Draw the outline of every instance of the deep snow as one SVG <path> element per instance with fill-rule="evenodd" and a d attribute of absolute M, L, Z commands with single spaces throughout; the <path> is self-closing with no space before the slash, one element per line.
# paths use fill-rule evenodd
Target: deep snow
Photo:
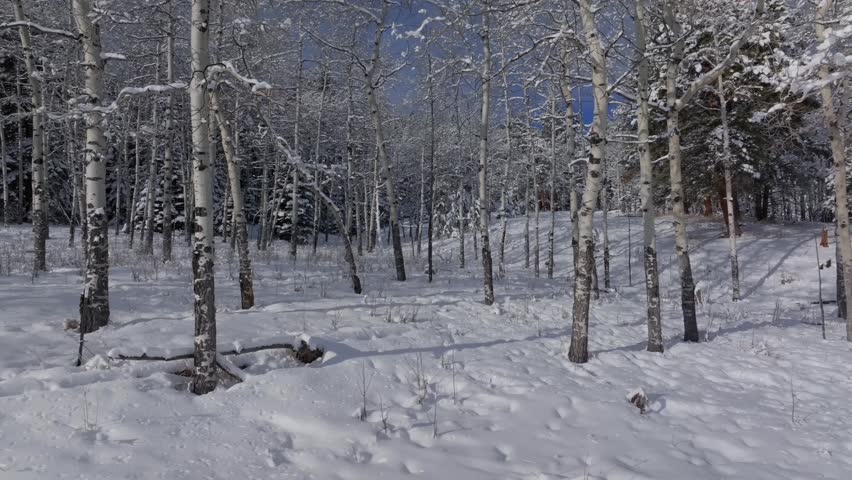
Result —
<path fill-rule="evenodd" d="M 640 218 L 632 218 L 633 254 L 632 287 L 627 275 L 627 216 L 610 218 L 613 289 L 592 305 L 590 363 L 576 366 L 566 360 L 570 318 L 568 218 L 557 215 L 557 279 L 536 278 L 523 267 L 523 219 L 511 220 L 508 275 L 496 282 L 497 303 L 489 308 L 481 303 L 480 267 L 468 238 L 467 268 L 459 269 L 456 238 L 438 242 L 436 282 L 427 284 L 422 259 L 413 260 L 406 240 L 408 282 L 392 281 L 391 256 L 385 251 L 360 258 L 366 295 L 353 295 L 345 278 L 341 252 L 333 245 L 323 246 L 315 259 L 304 249 L 295 267 L 288 262 L 285 243 L 277 243 L 271 252 L 255 252 L 257 308 L 237 311 L 236 256 L 217 238 L 217 300 L 220 349 L 304 336 L 329 350 L 322 363 L 298 367 L 282 350 L 242 355 L 246 381 L 199 398 L 186 392 L 186 378 L 172 374 L 185 363 L 119 361 L 109 357 L 118 353 L 182 353 L 191 349 L 193 328 L 188 250 L 180 245 L 170 265 L 129 252 L 124 235 L 112 241 L 111 325 L 88 338 L 85 368 L 75 368 L 77 336 L 63 329 L 63 320 L 77 317 L 80 255 L 67 247 L 66 229 L 53 228 L 48 261 L 52 271 L 34 278 L 30 275 L 29 231 L 23 227 L 0 228 L 0 479 L 169 479 L 391 479 L 412 477 L 451 479 L 852 479 L 852 353 L 832 304 L 826 307 L 828 340 L 820 335 L 814 243 L 822 224 L 748 225 L 739 241 L 743 302 L 730 303 L 727 246 L 721 223 L 693 217 L 690 226 L 693 268 L 705 300 L 698 313 L 703 343 L 682 344 L 678 285 L 670 217 L 658 221 L 666 354 L 645 353 L 644 290 L 641 277 Z M 641 387 L 651 402 L 644 416 L 625 397 Z M 825 298 L 834 299 L 834 267 L 823 272 Z M 367 384 L 367 419 L 360 422 L 362 382 Z M 541 242 L 545 249 L 549 215 L 543 215 Z M 824 260 L 834 255 L 833 246 L 820 252 Z"/>

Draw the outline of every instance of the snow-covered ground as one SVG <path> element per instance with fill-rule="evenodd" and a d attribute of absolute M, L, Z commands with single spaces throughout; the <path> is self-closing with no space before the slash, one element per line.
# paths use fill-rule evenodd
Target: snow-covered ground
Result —
<path fill-rule="evenodd" d="M 377 479 L 418 478 L 441 479 L 852 479 L 852 352 L 832 304 L 826 307 L 828 341 L 820 337 L 814 240 L 823 225 L 748 225 L 739 241 L 743 302 L 730 303 L 727 245 L 721 224 L 695 218 L 690 225 L 694 275 L 702 284 L 704 302 L 698 313 L 703 343 L 682 344 L 678 281 L 670 218 L 659 219 L 659 240 L 666 354 L 644 352 L 646 333 L 639 218 L 632 218 L 633 250 L 632 287 L 627 272 L 628 218 L 611 218 L 613 290 L 592 305 L 590 363 L 576 366 L 566 360 L 570 318 L 568 218 L 557 216 L 557 279 L 536 278 L 523 267 L 523 218 L 511 221 L 508 275 L 496 282 L 497 304 L 483 306 L 479 266 L 468 238 L 467 269 L 458 268 L 457 239 L 442 240 L 437 247 L 438 270 L 434 284 L 426 283 L 422 259 L 414 260 L 406 243 L 409 282 L 392 281 L 391 256 L 385 251 L 361 258 L 366 295 L 355 296 L 347 286 L 340 250 L 329 244 L 314 258 L 305 250 L 295 267 L 288 262 L 285 243 L 255 255 L 257 308 L 239 311 L 236 256 L 218 242 L 217 292 L 220 349 L 304 336 L 329 350 L 323 362 L 300 367 L 279 350 L 244 355 L 246 381 L 199 398 L 187 392 L 182 363 L 117 361 L 109 353 L 182 353 L 191 348 L 193 328 L 188 251 L 183 245 L 170 265 L 129 252 L 123 236 L 112 245 L 111 325 L 88 338 L 85 369 L 75 367 L 77 336 L 63 329 L 63 320 L 77 318 L 80 255 L 67 247 L 66 230 L 55 227 L 49 244 L 51 273 L 31 277 L 28 229 L 19 226 L 0 230 L 0 477 L 4 479 Z M 626 400 L 628 392 L 641 386 L 651 403 L 644 415 Z M 834 267 L 824 271 L 824 297 L 834 299 Z M 366 383 L 367 420 L 358 419 Z M 542 272 L 548 219 L 544 214 Z M 833 256 L 834 247 L 820 251 L 824 260 Z"/>

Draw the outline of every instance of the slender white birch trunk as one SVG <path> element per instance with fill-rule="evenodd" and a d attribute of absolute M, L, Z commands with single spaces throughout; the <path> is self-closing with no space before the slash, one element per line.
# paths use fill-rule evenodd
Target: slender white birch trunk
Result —
<path fill-rule="evenodd" d="M 193 176 L 192 136 L 191 132 L 187 132 L 185 125 L 189 122 L 191 130 L 191 112 L 186 111 L 190 115 L 183 117 L 181 132 L 181 137 L 184 144 L 183 152 L 186 152 L 181 170 L 183 176 L 184 210 L 184 236 L 187 247 L 192 247 L 194 239 L 195 211 L 194 183 Z"/>
<path fill-rule="evenodd" d="M 347 235 L 343 235 L 344 251 L 344 258 L 349 268 L 349 275 L 353 290 L 355 294 L 362 294 L 362 286 L 358 272 L 350 237 Z M 315 189 L 315 194 L 319 199 L 325 203 L 329 211 L 339 230 L 345 228 L 344 217 L 339 208 L 334 204 L 332 200 L 319 189 Z"/>
<path fill-rule="evenodd" d="M 665 7 L 665 18 L 674 41 L 672 45 L 666 72 L 667 131 L 669 140 L 668 151 L 672 212 L 674 218 L 676 253 L 678 260 L 681 282 L 681 301 L 684 326 L 684 341 L 699 342 L 695 298 L 695 288 L 688 248 L 683 182 L 682 178 L 679 112 L 677 105 L 678 70 L 683 57 L 684 43 L 681 34 L 682 30 L 677 15 L 677 0 L 667 0 Z"/>
<path fill-rule="evenodd" d="M 249 254 L 248 234 L 245 216 L 244 200 L 240 180 L 240 169 L 239 160 L 236 155 L 231 127 L 221 110 L 218 94 L 215 87 L 211 87 L 209 93 L 210 105 L 217 119 L 224 153 L 226 160 L 232 198 L 235 223 L 232 227 L 236 229 L 237 247 L 239 258 L 239 279 L 241 302 L 241 309 L 248 309 L 254 307 L 254 293 L 253 289 L 251 260 Z"/>
<path fill-rule="evenodd" d="M 172 257 L 174 209 L 172 195 L 173 165 L 173 148 L 174 136 L 172 129 L 174 102 L 173 92 L 169 91 L 166 109 L 164 113 L 165 119 L 165 135 L 162 196 L 163 200 L 162 249 L 162 257 L 164 261 L 170 261 Z M 166 80 L 169 85 L 175 81 L 174 76 L 175 30 L 174 18 L 170 16 L 169 25 L 169 30 L 166 47 Z"/>
<path fill-rule="evenodd" d="M 263 157 L 261 161 L 263 162 L 262 167 L 260 210 L 258 217 L 259 218 L 260 226 L 256 241 L 256 248 L 259 250 L 265 250 L 265 245 L 263 241 L 267 227 L 267 214 L 269 197 L 268 194 L 268 157 Z"/>
<path fill-rule="evenodd" d="M 679 98 L 677 94 L 678 83 L 678 71 L 684 55 L 684 42 L 681 25 L 678 19 L 678 0 L 667 0 L 664 5 L 664 19 L 673 40 L 666 70 L 666 89 L 667 131 L 669 142 L 669 150 L 668 154 L 671 191 L 672 210 L 674 219 L 676 251 L 679 265 L 681 282 L 681 307 L 684 324 L 684 341 L 699 342 L 699 336 L 695 300 L 695 288 L 689 255 L 684 202 L 684 192 L 682 174 L 679 113 L 697 93 L 717 79 L 735 60 L 742 45 L 754 32 L 765 9 L 765 0 L 756 0 L 755 18 L 731 46 L 726 57 L 712 69 L 687 85 Z"/>
<path fill-rule="evenodd" d="M 350 183 L 352 196 L 350 198 L 354 212 L 356 242 L 357 244 L 357 252 L 359 256 L 363 256 L 364 244 L 363 246 L 364 238 L 362 216 L 362 209 L 359 207 L 360 201 L 358 188 Z"/>
<path fill-rule="evenodd" d="M 69 238 L 68 247 L 73 249 L 75 241 L 75 232 L 77 220 L 76 207 L 78 200 L 78 191 L 76 179 L 78 174 L 77 170 L 76 163 L 71 155 L 70 136 L 67 131 L 67 124 L 66 122 L 65 148 L 67 160 L 71 170 L 72 179 L 71 210 L 69 217 Z"/>
<path fill-rule="evenodd" d="M 718 95 L 720 103 L 720 110 L 723 146 L 723 162 L 726 198 L 725 199 L 727 210 L 726 214 L 728 227 L 729 247 L 729 255 L 731 268 L 732 286 L 732 300 L 737 302 L 740 298 L 740 291 L 739 274 L 736 241 L 736 235 L 737 229 L 734 208 L 734 203 L 732 183 L 732 175 L 733 161 L 730 147 L 729 128 L 727 112 L 726 96 L 724 90 L 724 84 L 723 75 L 720 75 L 717 80 Z"/>
<path fill-rule="evenodd" d="M 649 64 L 646 54 L 647 39 L 644 0 L 636 0 L 636 18 L 638 73 L 638 107 L 637 112 L 640 176 L 640 198 L 643 215 L 643 230 L 645 278 L 647 305 L 647 316 L 648 334 L 647 351 L 663 353 L 664 349 L 662 333 L 657 252 L 656 245 L 653 170 L 649 141 L 650 118 L 649 105 Z"/>
<path fill-rule="evenodd" d="M 428 208 L 427 245 L 427 270 L 429 284 L 433 281 L 434 270 L 433 267 L 433 233 L 434 212 L 435 194 L 434 186 L 435 180 L 434 170 L 435 148 L 435 118 L 434 111 L 435 99 L 433 89 L 433 67 L 431 54 L 427 52 L 428 74 L 429 127 L 429 204 Z"/>
<path fill-rule="evenodd" d="M 103 116 L 99 110 L 103 97 L 103 60 L 101 56 L 101 39 L 99 26 L 92 22 L 92 8 L 89 0 L 73 0 L 73 13 L 80 35 L 84 55 L 85 87 L 89 109 L 85 115 L 86 131 L 85 159 L 86 165 L 86 194 L 88 235 L 85 281 L 80 301 L 80 328 L 82 333 L 91 332 L 108 324 L 110 314 L 108 281 L 109 267 L 105 179 L 106 175 L 105 160 L 102 155 L 106 147 L 106 141 L 103 131 Z"/>
<path fill-rule="evenodd" d="M 289 252 L 291 260 L 295 265 L 298 253 L 299 202 L 299 168 L 293 168 L 292 177 L 291 208 L 291 218 Z M 301 36 L 298 44 L 299 56 L 299 60 L 297 68 L 297 75 L 295 101 L 296 117 L 294 127 L 294 153 L 301 158 L 300 135 L 301 113 L 301 88 L 303 68 L 303 44 Z"/>
<path fill-rule="evenodd" d="M 372 202 L 369 186 L 370 182 L 366 174 L 363 179 L 363 207 L 365 242 L 367 251 L 372 253 L 373 247 L 373 242 L 372 238 L 374 227 L 373 229 Z"/>
<path fill-rule="evenodd" d="M 458 198 L 458 219 L 457 217 L 459 236 L 459 268 L 464 270 L 466 261 L 465 254 L 465 237 L 466 233 L 465 222 L 465 206 L 466 200 L 464 192 L 464 182 L 460 177 L 458 191 L 460 192 Z"/>
<path fill-rule="evenodd" d="M 465 269 L 465 223 L 464 219 L 465 215 L 465 202 L 464 177 L 463 173 L 459 173 L 458 196 L 457 206 L 458 210 L 457 219 L 459 239 L 459 269 Z M 462 150 L 462 135 L 458 96 L 457 94 L 455 104 L 456 140 L 456 158 L 459 165 L 464 165 Z"/>
<path fill-rule="evenodd" d="M 85 189 L 85 158 L 80 158 L 78 154 L 77 146 L 77 121 L 70 122 L 69 136 L 70 140 L 69 145 L 71 150 L 70 154 L 78 168 L 75 168 L 76 172 L 74 180 L 78 194 L 76 207 L 80 224 L 81 252 L 85 258 L 88 249 L 88 233 L 87 210 L 87 205 Z"/>
<path fill-rule="evenodd" d="M 195 214 L 193 254 L 193 278 L 195 329 L 195 352 L 194 356 L 195 368 L 191 389 L 194 394 L 204 394 L 214 390 L 217 382 L 215 367 L 216 347 L 216 328 L 213 269 L 214 265 L 213 238 L 214 231 L 213 218 L 213 170 L 210 161 L 208 137 L 209 117 L 205 86 L 205 72 L 209 63 L 209 0 L 192 0 L 191 41 L 191 67 L 193 72 L 190 87 L 190 105 L 193 147 L 193 182 Z"/>
<path fill-rule="evenodd" d="M 130 158 L 129 147 L 131 134 L 130 129 L 131 121 L 129 108 L 126 114 L 126 119 L 124 127 L 126 129 L 123 164 L 123 174 L 126 178 L 126 184 L 124 194 L 124 223 L 121 228 L 128 234 L 127 229 L 130 224 L 130 217 L 127 212 L 132 212 L 132 201 L 133 187 L 130 178 Z"/>
<path fill-rule="evenodd" d="M 840 126 L 840 119 L 835 105 L 833 84 L 830 80 L 831 73 L 828 65 L 823 64 L 819 70 L 819 76 L 824 85 L 820 91 L 824 112 L 825 122 L 828 129 L 835 170 L 835 188 L 836 220 L 840 253 L 842 264 L 838 266 L 838 270 L 842 269 L 844 298 L 848 301 L 852 296 L 852 244 L 850 242 L 848 200 L 847 195 L 846 139 Z M 822 0 L 817 12 L 817 21 L 814 23 L 818 41 L 823 42 L 827 39 L 826 22 L 834 7 L 834 0 Z M 848 314 L 848 307 L 846 312 L 847 330 L 847 340 L 852 342 L 852 320 Z"/>
<path fill-rule="evenodd" d="M 23 144 L 24 129 L 23 128 L 23 111 L 21 107 L 23 97 L 22 96 L 20 76 L 16 67 L 16 93 L 17 99 L 16 104 L 16 111 L 18 116 L 17 123 L 17 154 L 18 168 L 17 191 L 17 223 L 22 224 L 24 220 L 24 167 Z"/>
<path fill-rule="evenodd" d="M 603 182 L 603 186 L 601 190 L 601 201 L 600 199 L 603 221 L 603 253 L 604 275 L 604 288 L 608 290 L 611 284 L 610 275 L 610 251 L 609 246 L 608 223 L 609 201 L 609 178 L 607 178 L 605 172 L 605 177 Z"/>
<path fill-rule="evenodd" d="M 382 179 L 385 183 L 387 199 L 389 206 L 389 220 L 396 272 L 396 279 L 401 282 L 406 280 L 404 257 L 400 235 L 399 214 L 399 201 L 396 194 L 395 177 L 386 148 L 383 117 L 377 100 L 378 76 L 380 65 L 381 43 L 390 4 L 390 0 L 384 0 L 380 20 L 377 25 L 373 42 L 372 57 L 365 73 L 365 77 L 368 96 L 368 102 L 374 125 L 376 142 L 378 153 L 378 158 L 381 165 Z"/>
<path fill-rule="evenodd" d="M 267 220 L 266 228 L 264 230 L 264 236 L 262 240 L 264 250 L 268 248 L 274 235 L 280 209 L 280 205 L 284 194 L 283 189 L 279 185 L 283 167 L 279 155 L 275 155 L 275 164 L 273 170 L 271 186 L 271 196 L 272 202 L 267 212 L 265 213 Z"/>
<path fill-rule="evenodd" d="M 538 278 L 540 274 L 540 197 L 538 181 L 537 161 L 534 149 L 534 140 L 531 123 L 530 104 L 530 97 L 528 93 L 528 86 L 525 82 L 523 90 L 523 94 L 525 99 L 525 119 L 527 151 L 527 161 L 532 183 L 532 199 L 534 206 L 533 250 L 533 267 L 534 277 Z"/>
<path fill-rule="evenodd" d="M 69 248 L 73 248 L 75 241 L 75 231 L 77 223 L 82 224 L 82 219 L 81 212 L 76 208 L 79 204 L 79 196 L 85 195 L 79 187 L 78 182 L 79 174 L 77 165 L 78 163 L 75 154 L 75 150 L 72 146 L 74 142 L 69 121 L 65 121 L 65 143 L 66 159 L 70 168 L 72 187 L 70 223 L 69 228 Z M 85 248 L 82 253 L 85 255 Z M 81 237 L 85 238 L 84 233 Z"/>
<path fill-rule="evenodd" d="M 344 225 L 345 230 L 342 234 L 351 237 L 351 232 L 353 220 L 353 209 L 355 213 L 356 232 L 359 254 L 361 254 L 361 246 L 360 223 L 358 220 L 358 211 L 354 197 L 357 197 L 353 186 L 354 164 L 354 147 L 352 135 L 353 133 L 353 89 L 351 80 L 352 74 L 352 64 L 350 63 L 347 73 L 347 108 L 345 125 L 346 131 L 346 173 L 344 195 L 344 208 L 345 212 Z"/>
<path fill-rule="evenodd" d="M 492 263 L 489 229 L 489 216 L 488 212 L 489 202 L 487 186 L 488 140 L 490 113 L 490 92 L 492 72 L 491 73 L 492 58 L 490 32 L 490 17 L 488 12 L 491 7 L 489 0 L 485 6 L 481 36 L 483 48 L 483 61 L 481 77 L 482 81 L 482 96 L 481 113 L 479 129 L 479 168 L 478 172 L 479 184 L 479 223 L 481 242 L 481 258 L 483 266 L 484 302 L 488 306 L 494 303 L 495 297 L 493 284 Z"/>
<path fill-rule="evenodd" d="M 605 149 L 607 130 L 608 100 L 607 69 L 605 56 L 590 0 L 579 0 L 582 22 L 589 50 L 592 69 L 592 84 L 595 108 L 593 121 L 589 134 L 590 150 L 585 187 L 582 202 L 578 214 L 578 230 L 579 238 L 576 279 L 574 286 L 574 295 L 572 337 L 569 352 L 569 360 L 575 363 L 584 363 L 588 361 L 588 340 L 591 276 L 594 259 L 593 216 L 601 184 L 601 169 L 605 156 Z"/>
<path fill-rule="evenodd" d="M 425 146 L 421 149 L 420 170 L 420 186 L 418 219 L 416 229 L 416 254 L 419 259 L 421 253 L 422 237 L 422 226 L 426 207 L 425 203 L 426 187 L 425 156 Z"/>
<path fill-rule="evenodd" d="M 505 255 L 508 225 L 507 204 L 508 190 L 510 167 L 512 160 L 511 119 L 511 111 L 509 101 L 509 95 L 508 76 L 504 69 L 502 76 L 504 91 L 505 129 L 507 158 L 505 162 L 501 187 L 500 210 L 501 231 L 500 238 L 500 245 L 498 269 L 498 275 L 502 278 L 505 274 Z"/>
<path fill-rule="evenodd" d="M 471 202 L 472 208 L 471 208 L 469 221 L 471 224 L 474 260 L 479 260 L 478 233 L 477 226 L 479 222 L 479 201 L 473 197 L 473 193 L 471 196 Z"/>
<path fill-rule="evenodd" d="M 546 262 L 547 270 L 547 278 L 552 279 L 554 274 L 555 264 L 555 241 L 556 199 L 555 195 L 556 187 L 557 170 L 556 149 L 556 112 L 555 95 L 551 97 L 550 106 L 551 134 L 551 160 L 550 189 L 549 193 L 550 201 L 550 226 L 548 234 L 548 258 Z"/>
<path fill-rule="evenodd" d="M 157 163 L 159 151 L 159 138 L 160 134 L 159 115 L 159 106 L 156 98 L 152 102 L 152 124 L 153 134 L 151 140 L 151 154 L 149 158 L 149 167 L 146 190 L 145 234 L 141 251 L 144 255 L 153 255 L 153 243 L 155 220 L 155 206 L 157 183 Z M 157 65 L 154 79 L 154 83 L 159 83 L 160 79 L 160 47 L 158 43 L 157 52 Z"/>
<path fill-rule="evenodd" d="M 34 272 L 46 271 L 47 212 L 44 208 L 44 198 L 46 194 L 46 174 L 43 136 L 44 132 L 42 113 L 42 80 L 36 69 L 31 37 L 29 27 L 20 25 L 19 30 L 24 60 L 29 80 L 32 97 L 32 217 L 33 226 L 34 258 L 33 268 Z M 27 21 L 23 8 L 23 0 L 13 0 L 13 5 L 16 21 L 21 22 Z M 19 127 L 19 143 L 22 136 L 22 129 Z"/>
<path fill-rule="evenodd" d="M 118 237 L 121 229 L 121 198 L 124 193 L 123 190 L 128 188 L 122 188 L 122 183 L 126 177 L 127 160 L 129 155 L 128 148 L 128 123 L 125 117 L 123 125 L 124 132 L 122 136 L 122 143 L 121 160 L 116 162 L 115 171 L 116 179 L 116 183 L 114 215 L 115 224 L 114 229 L 114 237 Z"/>
<path fill-rule="evenodd" d="M 371 182 L 365 175 L 363 188 L 364 190 L 364 215 L 365 219 L 367 251 L 372 253 L 375 243 L 374 239 L 375 225 L 374 227 L 375 218 L 373 204 L 373 196 L 370 188 Z M 375 181 L 375 159 L 374 162 L 374 174 L 373 185 Z"/>
<path fill-rule="evenodd" d="M 44 213 L 45 219 L 43 226 L 44 231 L 43 235 L 46 241 L 50 239 L 50 226 L 49 222 L 50 218 L 49 199 L 50 201 L 50 180 L 49 176 L 50 152 L 51 154 L 50 143 L 49 116 L 45 113 L 42 117 L 42 128 L 43 132 L 42 139 L 43 144 L 42 148 L 43 156 L 43 162 L 41 167 L 44 181 L 44 189 L 41 198 L 41 209 Z M 45 91 L 44 86 L 41 93 L 42 95 L 41 105 L 44 112 L 48 112 L 52 110 L 51 105 L 46 102 L 48 98 L 53 99 Z M 42 73 L 45 74 L 45 70 L 42 59 Z M 46 83 L 43 78 L 42 85 Z"/>
<path fill-rule="evenodd" d="M 530 260 L 531 247 L 530 222 L 530 211 L 531 199 L 530 195 L 531 189 L 531 166 L 527 163 L 524 194 L 524 214 L 525 218 L 524 239 L 524 251 L 525 259 L 524 268 L 529 269 L 531 263 Z"/>
<path fill-rule="evenodd" d="M 0 119 L 0 165 L 2 165 L 2 174 L 3 190 L 2 194 L 3 206 L 3 225 L 7 227 L 9 219 L 9 196 L 7 180 L 7 160 L 6 156 L 7 152 L 6 148 L 5 127 L 5 119 Z M 71 223 L 73 224 L 73 218 Z"/>
<path fill-rule="evenodd" d="M 318 115 L 314 152 L 314 160 L 313 189 L 318 192 L 320 188 L 320 167 L 319 169 L 322 126 L 322 120 L 325 104 L 328 79 L 328 71 L 326 70 L 323 75 L 322 83 L 321 96 Z M 319 232 L 319 223 L 321 219 L 323 201 L 315 195 L 312 231 L 312 254 L 316 256 L 318 244 Z"/>
<path fill-rule="evenodd" d="M 572 261 L 574 278 L 576 279 L 578 240 L 577 218 L 578 204 L 576 178 L 576 168 L 574 164 L 575 146 L 575 118 L 573 90 L 569 81 L 570 75 L 570 60 L 566 49 L 562 57 L 563 73 L 559 85 L 563 98 L 566 103 L 565 123 L 566 137 L 566 157 L 568 165 L 569 184 L 568 188 L 571 231 L 571 237 L 570 241 L 572 252 Z"/>
<path fill-rule="evenodd" d="M 134 137 L 135 163 L 134 170 L 134 181 L 133 186 L 132 199 L 128 206 L 128 216 L 129 232 L 130 236 L 129 241 L 129 248 L 132 249 L 135 236 L 136 222 L 136 206 L 138 201 L 140 185 L 141 148 L 140 140 L 141 134 L 142 102 L 137 107 L 137 112 L 136 127 Z"/>

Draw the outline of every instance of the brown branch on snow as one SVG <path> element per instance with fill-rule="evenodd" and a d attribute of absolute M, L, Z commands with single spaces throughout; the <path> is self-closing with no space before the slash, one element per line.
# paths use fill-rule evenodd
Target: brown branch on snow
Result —
<path fill-rule="evenodd" d="M 217 356 L 222 356 L 233 355 L 237 355 L 267 350 L 282 349 L 291 350 L 295 359 L 303 363 L 307 364 L 321 358 L 325 352 L 321 347 L 312 348 L 306 341 L 302 340 L 297 348 L 293 344 L 287 343 L 274 344 L 251 347 L 247 347 L 239 349 L 233 349 L 218 353 Z M 154 361 L 171 361 L 192 359 L 195 353 L 189 353 L 177 355 L 169 357 L 163 356 L 150 356 L 144 353 L 138 356 L 117 354 L 114 358 L 121 360 Z"/>
<path fill-rule="evenodd" d="M 124 360 L 135 360 L 158 361 L 170 361 L 188 359 L 193 359 L 194 353 L 181 354 L 169 357 L 161 356 L 150 356 L 144 353 L 138 356 L 130 355 L 124 355 L 120 354 L 113 358 Z M 239 350 L 234 349 L 219 353 L 221 355 L 235 355 L 248 353 L 252 353 L 265 350 L 282 349 L 296 350 L 292 344 L 285 343 L 283 344 L 274 344 L 262 346 L 243 348 Z"/>

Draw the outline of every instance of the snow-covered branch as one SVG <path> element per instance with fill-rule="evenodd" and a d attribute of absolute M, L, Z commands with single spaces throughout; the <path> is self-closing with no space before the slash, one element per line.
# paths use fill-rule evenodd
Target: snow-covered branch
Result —
<path fill-rule="evenodd" d="M 46 34 L 57 35 L 74 40 L 78 40 L 80 35 L 64 30 L 51 28 L 29 21 L 15 21 L 0 24 L 0 30 L 4 29 L 15 28 L 24 26 L 41 32 Z"/>

